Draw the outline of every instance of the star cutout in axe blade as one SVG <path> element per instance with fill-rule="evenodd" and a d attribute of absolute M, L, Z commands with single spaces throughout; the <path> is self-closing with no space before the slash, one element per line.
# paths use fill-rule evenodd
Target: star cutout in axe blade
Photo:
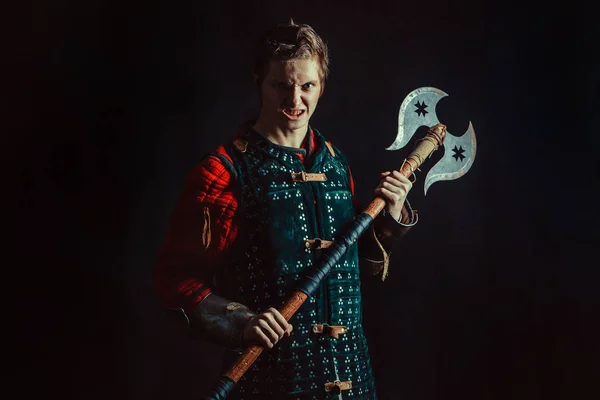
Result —
<path fill-rule="evenodd" d="M 455 154 L 451 156 L 454 157 L 457 162 L 458 160 L 459 156 L 461 161 L 466 157 L 462 154 L 466 151 L 464 150 L 461 145 L 458 149 L 455 145 L 454 148 L 452 150 L 454 153 Z"/>
<path fill-rule="evenodd" d="M 424 116 L 429 112 L 424 109 L 428 107 L 423 101 L 422 103 L 418 101 L 417 102 L 415 106 L 417 107 L 417 110 L 415 110 L 416 113 L 421 116 L 421 115 Z"/>

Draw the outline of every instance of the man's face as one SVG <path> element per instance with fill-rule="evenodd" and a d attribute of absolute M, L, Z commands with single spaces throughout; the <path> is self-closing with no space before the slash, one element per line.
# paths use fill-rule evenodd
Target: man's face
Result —
<path fill-rule="evenodd" d="M 268 71 L 261 85 L 261 96 L 262 100 L 261 117 L 266 124 L 277 127 L 286 133 L 306 129 L 310 118 L 315 110 L 322 91 L 319 66 L 315 58 L 291 60 L 283 63 L 275 60 L 270 61 Z"/>

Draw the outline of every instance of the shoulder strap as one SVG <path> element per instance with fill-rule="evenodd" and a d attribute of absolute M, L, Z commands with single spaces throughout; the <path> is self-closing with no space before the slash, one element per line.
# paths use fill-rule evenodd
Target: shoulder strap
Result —
<path fill-rule="evenodd" d="M 336 155 L 333 147 L 329 141 L 326 141 L 325 143 L 332 157 L 335 157 Z"/>

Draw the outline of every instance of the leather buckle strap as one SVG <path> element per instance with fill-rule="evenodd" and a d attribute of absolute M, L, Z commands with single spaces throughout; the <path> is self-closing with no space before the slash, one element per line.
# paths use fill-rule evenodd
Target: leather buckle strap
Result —
<path fill-rule="evenodd" d="M 305 247 L 308 248 L 319 249 L 332 247 L 333 241 L 321 239 L 320 238 L 316 238 L 314 239 L 305 239 Z"/>
<path fill-rule="evenodd" d="M 239 138 L 233 141 L 234 146 L 240 151 L 240 152 L 245 153 L 247 149 L 248 143 L 249 142 L 243 139 Z"/>
<path fill-rule="evenodd" d="M 343 381 L 345 382 L 337 381 L 333 381 L 335 382 L 331 382 L 325 383 L 325 392 L 332 393 L 330 392 L 336 393 L 340 393 L 341 391 L 348 390 L 352 388 L 352 381 Z"/>
<path fill-rule="evenodd" d="M 313 333 L 324 334 L 328 335 L 337 339 L 338 339 L 340 334 L 344 334 L 348 332 L 348 328 L 345 326 L 334 326 L 326 324 L 314 324 L 312 328 Z"/>
<path fill-rule="evenodd" d="M 293 182 L 300 182 L 315 181 L 322 182 L 327 181 L 327 176 L 323 173 L 307 173 L 304 171 L 300 171 L 302 172 L 293 172 L 291 173 Z"/>

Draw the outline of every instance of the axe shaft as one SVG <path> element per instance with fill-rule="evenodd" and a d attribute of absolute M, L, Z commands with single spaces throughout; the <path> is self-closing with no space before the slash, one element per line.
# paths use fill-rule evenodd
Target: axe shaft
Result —
<path fill-rule="evenodd" d="M 330 252 L 307 278 L 301 290 L 295 290 L 279 310 L 287 322 L 297 311 L 319 285 L 320 281 L 326 277 L 332 267 L 345 253 L 348 249 L 370 225 L 377 215 L 382 211 L 386 204 L 384 199 L 376 197 L 362 213 L 358 215 L 348 229 L 335 240 Z M 221 377 L 206 400 L 224 400 L 231 392 L 235 385 L 261 354 L 264 349 L 262 346 L 252 345 L 245 349 L 241 355 Z M 446 127 L 440 123 L 430 128 L 424 139 L 420 140 L 398 171 L 405 176 L 410 177 L 422 163 L 426 159 L 442 144 L 446 133 Z"/>

